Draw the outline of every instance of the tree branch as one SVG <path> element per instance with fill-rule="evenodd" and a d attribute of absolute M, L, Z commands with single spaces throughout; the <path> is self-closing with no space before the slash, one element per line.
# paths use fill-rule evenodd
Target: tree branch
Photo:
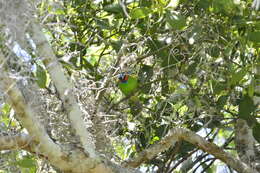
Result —
<path fill-rule="evenodd" d="M 243 162 L 237 159 L 232 155 L 226 152 L 221 148 L 216 145 L 216 144 L 209 142 L 200 136 L 193 132 L 187 129 L 181 128 L 175 128 L 170 131 L 168 135 L 158 143 L 147 149 L 142 152 L 138 155 L 132 160 L 129 160 L 124 163 L 124 166 L 129 167 L 138 167 L 144 162 L 153 158 L 159 153 L 164 151 L 168 149 L 172 146 L 178 141 L 183 140 L 188 142 L 199 148 L 204 151 L 214 156 L 228 165 L 235 170 L 242 173 L 253 173 L 257 171 L 248 166 Z"/>
<path fill-rule="evenodd" d="M 134 168 L 139 166 L 143 163 L 154 158 L 156 155 L 168 149 L 172 146 L 179 140 L 178 137 L 175 136 L 171 134 L 170 134 L 156 144 L 147 149 L 143 151 L 139 154 L 132 160 L 125 161 L 123 164 L 123 166 L 128 167 L 134 167 Z"/>
<path fill-rule="evenodd" d="M 38 144 L 37 147 L 40 152 L 45 154 L 50 160 L 51 161 L 55 163 L 59 163 L 65 167 L 69 166 L 63 161 L 60 159 L 65 157 L 63 152 L 62 152 L 60 147 L 53 142 L 49 137 L 44 128 L 40 123 L 36 117 L 33 108 L 30 107 L 26 102 L 22 94 L 16 84 L 16 81 L 10 78 L 6 67 L 4 63 L 5 61 L 3 54 L 0 51 L 0 63 L 2 67 L 0 69 L 0 84 L 1 90 L 5 92 L 7 95 L 7 99 L 8 101 L 12 106 L 23 125 L 28 131 L 31 136 L 34 143 Z"/>
<path fill-rule="evenodd" d="M 249 126 L 246 120 L 239 118 L 241 119 L 237 119 L 235 126 L 235 144 L 238 155 L 241 160 L 257 170 L 259 173 L 260 169 L 260 161 L 258 157 L 259 153 L 257 150 L 257 145 L 256 147 L 257 142 L 254 137 L 253 134 L 252 127 L 249 127 Z M 256 81 L 255 93 L 260 93 L 260 81 L 256 79 L 255 81 Z M 256 95 L 253 98 L 253 100 L 255 105 L 259 105 L 260 103 L 260 97 Z M 260 65 L 256 65 L 255 70 L 257 75 L 260 75 Z"/>
<path fill-rule="evenodd" d="M 43 33 L 42 34 L 41 28 L 37 23 L 32 22 L 31 30 L 32 38 L 35 43 L 40 57 L 43 57 L 43 61 L 48 71 L 53 82 L 56 87 L 59 94 L 63 102 L 65 109 L 66 110 L 72 126 L 75 129 L 76 133 L 79 137 L 85 151 L 87 153 L 93 158 L 97 158 L 97 155 L 95 151 L 95 147 L 90 133 L 86 129 L 82 116 L 83 116 L 75 97 L 73 93 L 73 87 L 71 83 L 67 79 L 62 69 L 61 65 L 58 61 L 47 40 Z"/>
<path fill-rule="evenodd" d="M 0 150 L 8 150 L 23 149 L 28 147 L 29 145 L 30 147 L 31 140 L 32 138 L 28 135 L 24 133 L 19 133 L 21 134 L 12 135 L 14 136 L 8 135 L 0 135 Z"/>

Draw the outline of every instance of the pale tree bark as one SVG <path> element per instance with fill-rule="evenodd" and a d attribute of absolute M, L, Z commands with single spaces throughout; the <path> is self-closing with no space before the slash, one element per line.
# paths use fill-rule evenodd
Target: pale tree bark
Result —
<path fill-rule="evenodd" d="M 29 135 L 24 133 L 19 133 L 21 134 L 12 135 L 8 134 L 4 135 L 0 135 L 0 151 L 3 150 L 13 150 L 18 149 L 29 148 L 31 143 L 31 139 Z"/>
<path fill-rule="evenodd" d="M 260 171 L 260 144 L 254 139 L 253 134 L 252 127 L 249 127 L 246 121 L 242 119 L 238 119 L 236 123 L 235 130 L 235 143 L 238 154 L 241 160 L 257 170 L 259 173 Z M 260 79 L 256 79 L 255 81 L 256 83 L 255 92 L 259 94 L 260 92 Z M 259 105 L 260 103 L 260 97 L 256 95 L 253 99 L 255 105 Z M 260 75 L 260 66 L 258 65 L 255 69 L 256 74 Z"/>
<path fill-rule="evenodd" d="M 260 8 L 260 0 L 254 0 L 252 4 L 252 8 L 256 10 L 259 10 Z"/>
<path fill-rule="evenodd" d="M 236 149 L 241 160 L 259 171 L 260 171 L 260 167 L 259 161 L 257 158 L 259 154 L 256 149 L 256 142 L 252 134 L 252 128 L 249 127 L 246 121 L 247 120 L 239 119 L 238 119 L 236 123 L 235 135 L 235 139 Z"/>

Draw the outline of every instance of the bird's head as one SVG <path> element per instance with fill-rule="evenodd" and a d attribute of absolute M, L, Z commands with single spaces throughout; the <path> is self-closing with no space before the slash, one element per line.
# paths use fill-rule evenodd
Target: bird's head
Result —
<path fill-rule="evenodd" d="M 129 76 L 127 73 L 123 72 L 124 73 L 119 74 L 118 78 L 121 83 L 127 83 Z"/>

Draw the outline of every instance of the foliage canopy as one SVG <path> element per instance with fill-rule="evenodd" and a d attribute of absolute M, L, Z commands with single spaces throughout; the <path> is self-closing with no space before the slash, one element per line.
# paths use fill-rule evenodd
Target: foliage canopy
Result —
<path fill-rule="evenodd" d="M 215 0 L 140 0 L 126 1 L 104 0 L 100 1 L 72 0 L 57 1 L 53 0 L 43 0 L 37 6 L 37 20 L 44 26 L 44 32 L 68 75 L 73 79 L 81 95 L 80 102 L 86 102 L 88 113 L 101 112 L 105 115 L 102 118 L 107 128 L 106 135 L 110 137 L 115 149 L 113 159 L 120 161 L 132 157 L 163 138 L 172 127 L 184 127 L 201 134 L 207 139 L 220 145 L 227 150 L 234 148 L 234 140 L 235 123 L 238 118 L 246 120 L 249 125 L 253 130 L 253 136 L 260 143 L 260 120 L 259 107 L 252 99 L 260 94 L 256 89 L 259 85 L 260 75 L 255 69 L 260 65 L 260 29 L 259 12 L 250 10 L 251 1 Z M 147 162 L 143 169 L 147 171 L 168 172 L 175 170 L 184 170 L 215 172 L 217 168 L 216 159 L 208 154 L 200 152 L 196 147 L 186 142 L 182 142 Z M 139 77 L 138 99 L 142 104 L 142 111 L 137 114 L 133 113 L 133 108 L 118 88 L 117 75 L 122 72 L 131 72 Z M 26 50 L 33 60 L 35 71 L 32 77 L 43 91 L 51 90 L 51 80 L 42 62 L 35 57 L 34 51 Z M 0 130 L 6 126 L 20 130 L 23 128 L 16 122 L 12 122 L 11 107 L 3 102 L 0 108 L 0 122 L 5 124 Z M 35 157 L 27 156 L 15 162 L 18 166 L 35 171 Z M 183 161 L 195 154 L 199 154 L 187 165 Z M 95 107 L 96 103 L 102 105 L 102 109 Z M 177 166 L 182 163 L 182 168 Z M 231 154 L 237 154 L 231 150 Z"/>

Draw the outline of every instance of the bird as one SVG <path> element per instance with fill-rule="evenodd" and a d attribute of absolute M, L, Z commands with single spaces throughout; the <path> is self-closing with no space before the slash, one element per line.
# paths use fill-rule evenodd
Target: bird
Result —
<path fill-rule="evenodd" d="M 138 87 L 139 81 L 138 83 L 138 78 L 136 75 L 132 74 L 129 72 L 123 72 L 118 76 L 119 82 L 119 84 L 118 85 L 121 92 L 127 97 L 129 97 L 128 102 L 128 103 L 130 107 L 130 112 L 133 114 L 138 114 L 141 112 L 142 108 L 142 104 L 139 99 L 137 95 L 138 93 Z"/>
<path fill-rule="evenodd" d="M 128 96 L 134 93 L 138 87 L 138 80 L 136 75 L 130 75 L 130 73 L 122 72 L 124 73 L 119 74 L 119 78 L 118 76 L 119 82 L 119 88 L 124 95 L 127 96 Z"/>

